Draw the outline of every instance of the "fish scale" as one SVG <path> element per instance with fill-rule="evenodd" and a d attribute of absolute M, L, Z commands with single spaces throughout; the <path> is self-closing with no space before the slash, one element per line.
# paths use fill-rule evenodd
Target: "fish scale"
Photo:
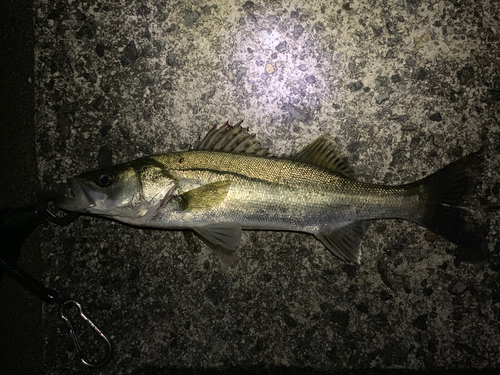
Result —
<path fill-rule="evenodd" d="M 198 151 L 161 155 L 154 158 L 182 182 L 180 186 L 188 191 L 210 183 L 227 180 L 231 181 L 231 187 L 224 202 L 207 212 L 199 212 L 197 219 L 193 213 L 164 211 L 149 224 L 160 227 L 168 222 L 172 226 L 186 228 L 186 222 L 192 224 L 209 220 L 213 223 L 224 221 L 239 221 L 244 229 L 284 229 L 311 232 L 310 227 L 317 228 L 331 226 L 341 227 L 350 221 L 391 217 L 410 217 L 418 208 L 418 199 L 414 188 L 406 188 L 374 185 L 345 179 L 328 170 L 286 159 Z M 286 215 L 295 217 L 296 227 L 284 228 L 281 220 L 286 219 Z M 262 228 L 262 221 L 269 225 L 271 216 L 277 220 L 272 227 Z M 259 211 L 263 218 L 256 217 Z M 188 221 L 183 215 L 189 215 Z M 247 216 L 251 216 L 253 220 L 248 220 Z"/>

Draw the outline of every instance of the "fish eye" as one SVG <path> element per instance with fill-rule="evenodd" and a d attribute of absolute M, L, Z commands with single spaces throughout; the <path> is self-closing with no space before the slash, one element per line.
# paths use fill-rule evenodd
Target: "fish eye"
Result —
<path fill-rule="evenodd" d="M 113 177 L 111 173 L 107 171 L 103 171 L 98 174 L 96 182 L 99 186 L 103 187 L 107 187 L 111 185 L 113 182 Z"/>

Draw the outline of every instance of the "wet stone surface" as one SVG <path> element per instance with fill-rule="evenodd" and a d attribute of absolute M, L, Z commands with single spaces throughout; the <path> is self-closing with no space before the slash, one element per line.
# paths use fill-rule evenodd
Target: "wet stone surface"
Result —
<path fill-rule="evenodd" d="M 46 285 L 68 292 L 83 304 L 86 311 L 111 338 L 116 349 L 112 362 L 101 374 L 156 373 L 162 369 L 290 368 L 340 371 L 373 368 L 384 370 L 488 369 L 500 367 L 500 265 L 499 224 L 500 84 L 499 9 L 495 2 L 387 1 L 322 2 L 200 1 L 191 2 L 133 1 L 54 2 L 35 0 L 35 67 L 37 148 L 40 177 L 44 189 L 62 189 L 67 178 L 86 170 L 166 151 L 186 150 L 214 124 L 243 119 L 266 148 L 279 155 L 294 153 L 323 133 L 331 133 L 363 181 L 392 184 L 410 183 L 483 146 L 486 154 L 486 166 L 475 209 L 489 246 L 478 256 L 457 253 L 455 245 L 403 220 L 384 220 L 372 224 L 361 244 L 363 257 L 360 265 L 346 265 L 327 252 L 311 235 L 277 232 L 244 232 L 236 266 L 226 269 L 205 245 L 193 252 L 180 232 L 139 229 L 92 217 L 83 217 L 67 227 L 44 227 L 40 232 Z M 80 369 L 55 307 L 45 305 L 43 315 L 46 374 L 79 373 Z"/>

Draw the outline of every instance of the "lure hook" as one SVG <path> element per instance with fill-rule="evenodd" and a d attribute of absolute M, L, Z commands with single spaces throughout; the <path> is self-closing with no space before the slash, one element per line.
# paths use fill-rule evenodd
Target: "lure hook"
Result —
<path fill-rule="evenodd" d="M 69 333 L 74 343 L 76 352 L 81 362 L 85 365 L 89 367 L 96 368 L 102 367 L 109 363 L 112 355 L 112 346 L 110 341 L 104 333 L 83 313 L 81 306 L 79 303 L 73 300 L 68 300 L 60 304 L 60 314 L 61 318 L 65 321 L 69 329 Z M 105 341 L 106 347 L 105 354 L 104 358 L 100 361 L 96 363 L 92 363 L 83 358 L 80 342 L 77 337 L 72 321 L 65 315 L 64 310 L 74 305 L 78 310 L 78 315 Z"/>

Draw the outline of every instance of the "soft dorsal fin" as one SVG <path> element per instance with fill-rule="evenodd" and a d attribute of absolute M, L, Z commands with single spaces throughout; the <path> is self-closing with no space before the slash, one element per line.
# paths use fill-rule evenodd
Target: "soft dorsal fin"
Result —
<path fill-rule="evenodd" d="M 255 138 L 255 135 L 248 132 L 248 128 L 241 127 L 242 120 L 236 124 L 232 126 L 227 122 L 218 129 L 216 125 L 210 130 L 208 134 L 195 145 L 194 150 L 205 151 L 213 151 L 246 154 L 252 155 L 265 156 L 269 154 L 268 149 L 263 148 Z"/>
<path fill-rule="evenodd" d="M 328 169 L 349 179 L 355 179 L 355 172 L 344 157 L 336 144 L 326 135 L 322 135 L 310 144 L 291 157 L 292 160 L 298 161 L 319 166 Z"/>
<path fill-rule="evenodd" d="M 357 221 L 348 224 L 340 228 L 332 230 L 328 229 L 322 230 L 315 234 L 316 238 L 322 242 L 327 249 L 342 260 L 358 263 L 360 262 L 361 255 L 359 247 L 360 242 L 367 228 L 367 221 Z"/>

